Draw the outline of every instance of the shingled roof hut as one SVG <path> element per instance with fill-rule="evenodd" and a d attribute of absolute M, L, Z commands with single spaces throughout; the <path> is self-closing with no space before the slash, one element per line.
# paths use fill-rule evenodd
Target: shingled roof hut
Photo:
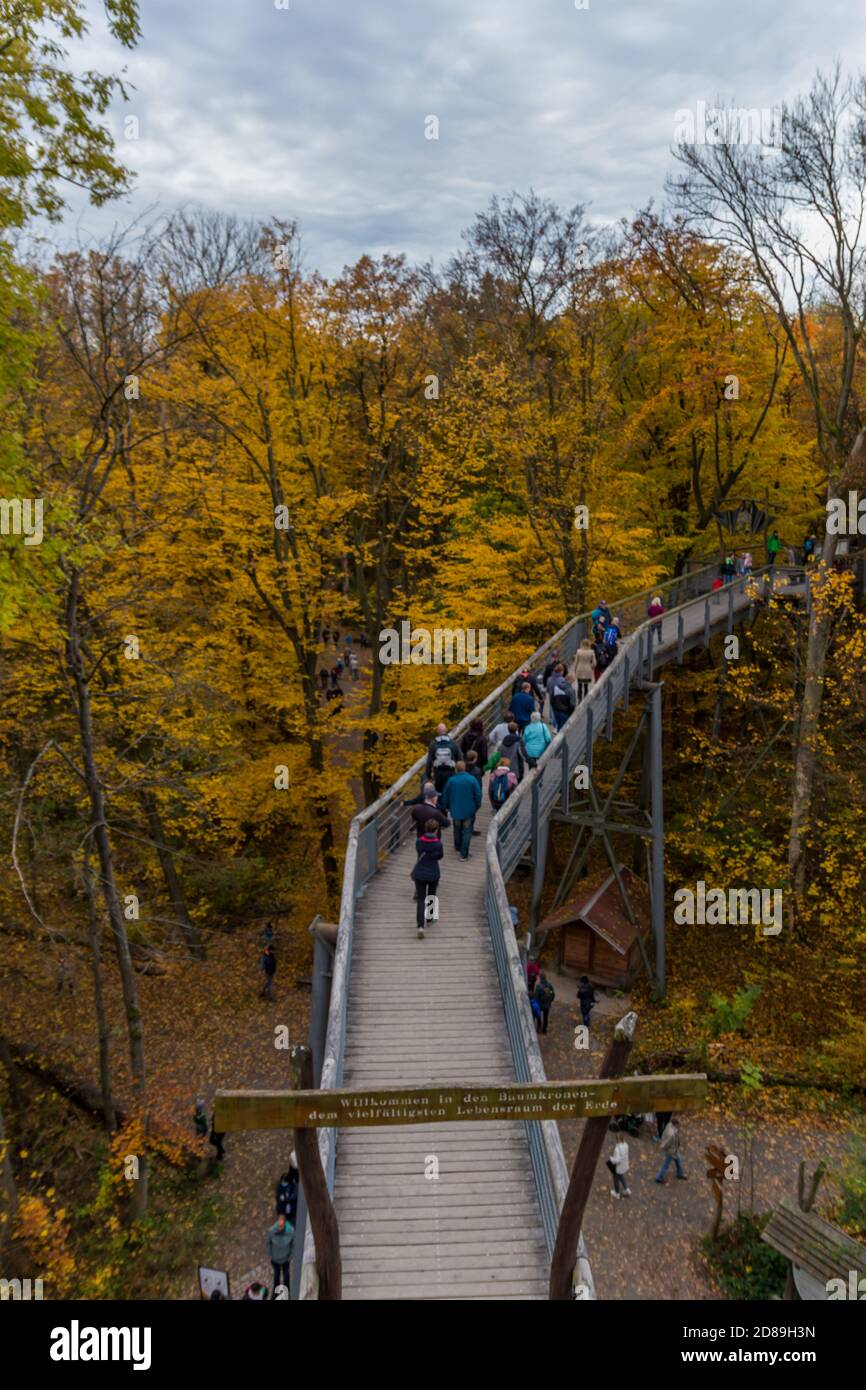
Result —
<path fill-rule="evenodd" d="M 630 922 L 613 871 L 609 870 L 582 880 L 577 893 L 540 923 L 540 931 L 559 930 L 559 968 L 562 973 L 589 976 L 593 982 L 620 988 L 629 987 L 641 967 L 640 943 L 650 928 L 649 886 L 626 867 L 620 864 L 619 870 L 637 922 Z"/>

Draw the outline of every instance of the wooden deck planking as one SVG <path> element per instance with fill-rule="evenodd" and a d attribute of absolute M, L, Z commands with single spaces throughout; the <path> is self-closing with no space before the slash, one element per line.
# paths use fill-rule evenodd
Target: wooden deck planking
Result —
<path fill-rule="evenodd" d="M 493 1122 L 389 1127 L 339 1132 L 334 1195 L 344 1246 L 344 1297 L 365 1299 L 540 1298 L 547 1294 L 548 1260 L 524 1125 Z M 512 1082 L 515 1078 L 484 906 L 484 842 L 491 811 L 485 795 L 470 858 L 464 862 L 454 853 L 452 832 L 444 831 L 439 923 L 429 924 L 424 940 L 417 940 L 410 870 L 416 859 L 413 838 L 400 848 L 370 882 L 356 910 L 343 1081 L 349 1086 L 430 1082 Z M 439 1160 L 439 1178 L 425 1178 L 425 1165 L 432 1154 Z"/>

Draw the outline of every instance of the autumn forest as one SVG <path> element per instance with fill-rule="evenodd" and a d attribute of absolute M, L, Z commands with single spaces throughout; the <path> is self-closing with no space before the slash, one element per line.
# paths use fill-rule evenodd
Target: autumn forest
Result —
<path fill-rule="evenodd" d="M 188 208 L 125 222 L 100 242 L 51 248 L 32 233 L 35 219 L 59 215 L 69 172 L 107 202 L 129 178 L 99 123 L 109 90 L 69 91 L 37 48 L 43 5 L 32 3 L 33 21 L 0 56 L 3 92 L 0 319 L 2 496 L 43 500 L 40 543 L 5 526 L 0 543 L 0 1017 L 4 1227 L 21 1271 L 50 1267 L 57 1297 L 184 1297 L 216 1235 L 242 1226 L 244 1190 L 201 1180 L 192 1105 L 216 1086 L 277 1079 L 279 1058 L 258 1069 L 249 1058 L 273 1026 L 257 998 L 256 960 L 263 923 L 277 923 L 284 1020 L 298 1042 L 306 1030 L 313 916 L 338 922 L 347 825 L 423 753 L 440 719 L 451 727 L 571 617 L 750 547 L 763 566 L 765 535 L 723 534 L 718 513 L 757 498 L 786 546 L 819 536 L 812 616 L 771 604 L 745 633 L 741 661 L 727 664 L 713 645 L 666 674 L 664 750 L 668 884 L 720 879 L 785 889 L 785 950 L 671 926 L 669 991 L 662 1002 L 641 982 L 641 1059 L 670 1066 L 694 1055 L 726 1077 L 729 1113 L 748 1112 L 756 1085 L 781 1123 L 803 1108 L 842 1134 L 862 1127 L 866 985 L 864 599 L 826 532 L 827 499 L 865 486 L 866 364 L 859 86 L 820 75 L 790 114 L 789 143 L 759 187 L 736 178 L 754 151 L 685 148 L 656 203 L 612 225 L 525 187 L 481 206 L 446 264 L 414 264 L 396 248 L 323 277 L 302 225 Z M 377 635 L 402 623 L 487 632 L 487 669 L 380 663 Z M 370 636 L 343 700 L 324 700 L 319 672 L 334 662 L 333 632 Z M 834 1217 L 863 1239 L 863 1142 Z M 839 167 L 815 174 L 827 124 L 850 141 Z M 135 40 L 128 6 L 118 5 L 119 44 Z M 141 1156 L 137 1182 L 123 1178 L 128 1153 Z M 22 115 L 44 126 L 35 153 Z M 794 223 L 805 200 L 820 229 Z"/>

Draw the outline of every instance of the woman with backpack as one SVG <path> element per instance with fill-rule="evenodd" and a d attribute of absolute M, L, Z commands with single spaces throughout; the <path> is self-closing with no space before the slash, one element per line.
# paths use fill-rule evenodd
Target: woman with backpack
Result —
<path fill-rule="evenodd" d="M 523 746 L 517 722 L 512 721 L 509 725 L 509 730 L 500 746 L 502 760 L 507 761 L 518 782 L 522 781 L 524 773 L 524 763 Z"/>
<path fill-rule="evenodd" d="M 492 771 L 490 775 L 488 787 L 488 795 L 494 814 L 499 810 L 511 794 L 518 783 L 516 775 L 511 771 L 509 759 L 504 756 Z"/>
<path fill-rule="evenodd" d="M 523 732 L 523 746 L 528 766 L 533 769 L 545 750 L 552 740 L 552 736 L 549 727 L 542 721 L 541 714 L 535 710 L 530 717 L 530 721 Z"/>
<path fill-rule="evenodd" d="M 416 888 L 416 922 L 418 939 L 423 939 L 425 932 L 426 910 L 426 901 L 428 897 L 436 898 L 440 877 L 439 862 L 443 856 L 442 842 L 438 835 L 438 823 L 431 819 L 426 824 L 424 832 L 416 838 L 417 862 L 410 873 Z"/>

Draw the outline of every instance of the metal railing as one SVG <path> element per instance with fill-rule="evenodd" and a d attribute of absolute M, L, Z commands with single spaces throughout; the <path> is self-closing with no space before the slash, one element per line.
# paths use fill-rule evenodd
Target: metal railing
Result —
<path fill-rule="evenodd" d="M 543 817 L 563 792 L 572 769 L 582 762 L 591 766 L 592 746 L 602 727 L 611 733 L 614 708 L 627 701 L 630 684 L 653 675 L 652 626 L 646 618 L 646 602 L 654 593 L 666 597 L 666 622 L 676 618 L 680 656 L 686 640 L 681 616 L 710 588 L 719 568 L 717 564 L 658 584 L 609 605 L 610 612 L 637 629 L 621 643 L 616 658 L 491 822 L 486 843 L 487 874 L 486 908 L 516 1080 L 541 1081 L 544 1071 L 504 884 L 531 839 L 533 797 L 537 798 L 538 816 Z M 355 909 L 368 881 L 415 827 L 408 810 L 401 804 L 408 789 L 421 780 L 427 754 L 421 756 L 377 801 L 354 817 L 349 826 L 321 1087 L 328 1090 L 342 1084 Z M 551 1251 L 569 1176 L 555 1121 L 526 1124 L 531 1158 L 546 1239 Z M 450 732 L 456 739 L 478 718 L 488 734 L 507 711 L 516 679 L 523 667 L 538 668 L 554 650 L 568 663 L 591 626 L 589 612 L 571 619 L 489 694 Z M 724 587 L 721 613 L 711 597 L 706 599 L 705 635 L 725 617 L 731 630 L 735 611 L 749 604 L 735 599 L 763 570 Z M 310 1231 L 305 1238 L 300 1298 L 316 1298 L 315 1255 Z M 333 1192 L 336 1157 L 336 1130 L 319 1130 L 319 1146 L 329 1186 Z M 582 1250 L 578 1274 L 592 1291 L 591 1271 Z"/>

